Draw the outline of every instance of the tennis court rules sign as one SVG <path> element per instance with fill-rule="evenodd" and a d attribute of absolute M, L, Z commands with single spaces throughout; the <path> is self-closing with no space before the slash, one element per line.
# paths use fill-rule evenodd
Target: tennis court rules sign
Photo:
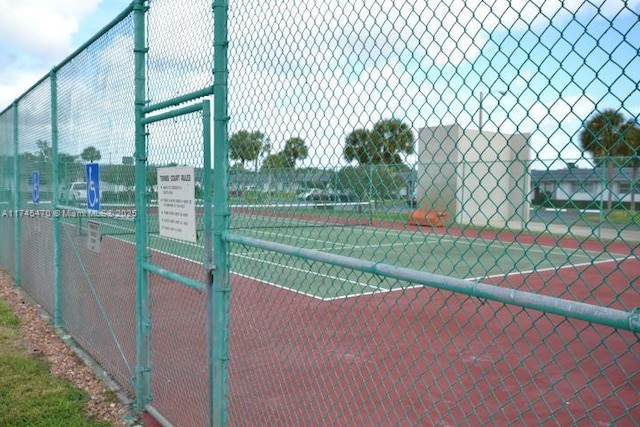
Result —
<path fill-rule="evenodd" d="M 193 167 L 169 167 L 165 168 L 158 168 L 157 173 L 159 232 L 161 236 L 193 242 L 197 241 L 196 232 L 195 179 Z"/>

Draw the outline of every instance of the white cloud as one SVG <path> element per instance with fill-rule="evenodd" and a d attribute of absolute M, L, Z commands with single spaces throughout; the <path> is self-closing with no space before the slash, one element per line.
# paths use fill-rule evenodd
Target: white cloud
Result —
<path fill-rule="evenodd" d="M 593 13 L 599 7 L 604 16 L 612 17 L 625 7 L 632 10 L 640 4 L 640 0 L 596 0 L 584 6 L 584 0 L 530 0 L 522 3 L 503 0 L 400 1 L 332 0 L 304 2 L 269 0 L 250 2 L 238 0 L 230 4 L 230 95 L 231 132 L 244 128 L 266 132 L 276 147 L 291 136 L 301 136 L 310 143 L 310 155 L 317 164 L 335 164 L 346 133 L 356 127 L 369 127 L 381 118 L 399 116 L 417 128 L 426 125 L 457 122 L 464 126 L 476 123 L 478 105 L 475 91 L 478 81 L 496 77 L 501 84 L 499 69 L 482 76 L 481 66 L 470 71 L 458 71 L 471 68 L 495 31 L 542 30 L 552 21 L 570 20 L 571 16 Z M 194 0 L 157 0 L 152 2 L 149 17 L 149 71 L 150 98 L 155 102 L 202 88 L 212 82 L 212 25 L 210 3 Z M 506 129 L 537 132 L 540 150 L 551 144 L 564 146 L 577 129 L 576 124 L 592 111 L 593 103 L 584 95 L 574 99 L 540 98 L 533 90 L 543 90 L 545 84 L 516 63 L 511 66 L 521 73 L 505 84 L 511 92 L 511 99 L 486 101 L 488 127 L 498 125 Z M 34 1 L 0 0 L 0 9 L 12 12 L 0 17 L 0 49 L 8 39 L 38 63 L 57 55 L 66 56 L 70 51 L 70 38 L 82 18 L 93 11 L 100 0 Z M 22 86 L 23 76 L 14 79 L 0 77 L 0 105 L 6 105 L 21 91 L 5 96 L 14 87 L 25 89 L 47 70 L 43 71 Z M 428 76 L 432 72 L 438 76 L 432 80 Z"/>
<path fill-rule="evenodd" d="M 59 0 L 53 1 L 31 0 L 0 0 L 0 8 L 3 12 L 0 16 L 0 38 L 3 44 L 10 44 L 22 53 L 43 60 L 55 61 L 62 58 L 69 53 L 72 34 L 76 32 L 82 19 L 94 11 L 101 0 Z"/>
<path fill-rule="evenodd" d="M 4 108 L 33 84 L 58 62 L 72 52 L 72 37 L 85 17 L 94 12 L 101 0 L 0 0 L 0 62 L 0 109 Z"/>

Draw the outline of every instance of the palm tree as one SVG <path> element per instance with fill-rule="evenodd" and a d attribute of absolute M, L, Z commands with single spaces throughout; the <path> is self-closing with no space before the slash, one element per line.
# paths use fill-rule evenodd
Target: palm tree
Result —
<path fill-rule="evenodd" d="M 609 189 L 613 178 L 614 157 L 624 155 L 625 142 L 624 133 L 623 133 L 625 121 L 622 113 L 612 109 L 607 109 L 601 112 L 596 112 L 585 124 L 580 136 L 581 145 L 584 151 L 590 153 L 596 162 L 600 164 L 606 163 L 607 171 L 607 188 Z M 607 209 L 612 210 L 612 193 L 610 189 L 608 193 Z"/>
<path fill-rule="evenodd" d="M 302 138 L 298 137 L 294 137 L 289 139 L 285 142 L 285 146 L 283 152 L 286 158 L 288 159 L 290 167 L 294 167 L 297 160 L 301 160 L 305 159 L 308 155 L 308 149 L 305 142 Z"/>
<path fill-rule="evenodd" d="M 345 142 L 344 155 L 345 159 L 350 162 L 355 160 L 360 164 L 372 164 L 379 163 L 378 159 L 373 151 L 374 147 L 371 143 L 370 132 L 365 129 L 354 129 L 347 137 Z"/>
<path fill-rule="evenodd" d="M 269 145 L 266 141 L 265 135 L 259 131 L 250 132 L 246 130 L 240 130 L 231 136 L 229 140 L 229 156 L 231 160 L 240 160 L 243 168 L 244 169 L 246 162 L 254 161 L 256 167 L 261 156 L 265 154 L 265 150 L 268 152 Z"/>
<path fill-rule="evenodd" d="M 377 122 L 371 131 L 364 129 L 356 129 L 347 136 L 343 154 L 346 160 L 350 162 L 355 160 L 362 165 L 369 164 L 402 165 L 401 153 L 409 154 L 413 153 L 415 138 L 413 132 L 408 125 L 397 119 L 384 119 Z"/>
<path fill-rule="evenodd" d="M 371 133 L 371 140 L 377 151 L 382 156 L 382 163 L 389 165 L 399 165 L 403 163 L 399 153 L 412 154 L 414 151 L 414 144 L 415 138 L 413 132 L 408 125 L 397 119 L 388 119 L 386 120 L 381 120 L 375 124 Z"/>

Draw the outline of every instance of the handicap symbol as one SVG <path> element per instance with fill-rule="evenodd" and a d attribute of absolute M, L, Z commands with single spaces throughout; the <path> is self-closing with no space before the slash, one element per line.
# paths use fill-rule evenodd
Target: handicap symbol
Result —
<path fill-rule="evenodd" d="M 40 199 L 39 190 L 39 171 L 38 173 L 37 171 L 33 173 L 33 180 L 32 195 L 32 199 L 33 203 L 39 203 Z"/>
<path fill-rule="evenodd" d="M 89 187 L 89 196 L 88 198 L 90 207 L 93 208 L 97 207 L 98 203 L 99 203 L 99 199 L 94 182 L 90 182 Z"/>
<path fill-rule="evenodd" d="M 100 206 L 99 197 L 99 186 L 98 177 L 94 177 L 94 173 L 98 169 L 88 165 L 87 170 L 87 198 L 88 208 L 92 210 L 99 210 Z"/>

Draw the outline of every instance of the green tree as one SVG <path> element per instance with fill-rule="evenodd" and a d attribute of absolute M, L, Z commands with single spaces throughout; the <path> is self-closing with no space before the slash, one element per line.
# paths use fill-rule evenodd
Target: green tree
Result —
<path fill-rule="evenodd" d="M 414 151 L 415 137 L 413 132 L 408 125 L 397 119 L 384 119 L 376 123 L 372 130 L 362 129 L 356 129 L 349 134 L 345 141 L 344 156 L 347 161 L 357 161 L 360 165 L 371 164 L 378 165 L 376 164 L 398 165 L 403 164 L 401 154 L 412 154 Z"/>
<path fill-rule="evenodd" d="M 392 164 L 397 165 L 403 164 L 400 153 L 411 154 L 414 152 L 415 135 L 408 125 L 396 119 L 380 120 L 375 124 L 371 133 L 371 140 L 375 148 L 376 153 L 381 157 L 381 162 L 388 165 Z"/>
<path fill-rule="evenodd" d="M 97 161 L 101 159 L 101 155 L 99 150 L 92 146 L 89 146 L 84 149 L 80 155 L 81 158 L 86 162 L 93 163 L 91 162 Z"/>
<path fill-rule="evenodd" d="M 258 161 L 266 156 L 270 154 L 272 147 L 267 137 L 263 134 L 259 132 L 254 132 L 254 137 L 260 141 L 261 149 L 260 147 L 259 159 L 255 159 L 255 171 L 258 172 Z"/>
<path fill-rule="evenodd" d="M 58 161 L 61 163 L 74 163 L 76 158 L 77 157 L 66 153 L 58 153 Z"/>
<path fill-rule="evenodd" d="M 300 160 L 307 158 L 308 154 L 308 150 L 307 146 L 305 142 L 302 138 L 298 137 L 294 137 L 287 140 L 284 147 L 283 154 L 289 162 L 290 166 L 295 168 L 295 163 Z"/>
<path fill-rule="evenodd" d="M 359 165 L 377 163 L 376 160 L 377 160 L 372 143 L 371 143 L 369 130 L 364 129 L 356 129 L 347 136 L 345 143 L 344 154 L 345 159 L 350 162 L 357 161 Z"/>
<path fill-rule="evenodd" d="M 229 143 L 229 156 L 231 160 L 239 160 L 244 168 L 247 162 L 254 161 L 256 162 L 256 170 L 257 168 L 257 163 L 260 157 L 265 154 L 265 148 L 267 151 L 270 147 L 264 134 L 258 131 L 251 132 L 244 130 L 240 130 L 231 136 Z"/>
<path fill-rule="evenodd" d="M 71 182 L 76 180 L 80 180 L 84 173 L 82 165 L 75 163 L 76 157 L 67 153 L 59 152 L 58 155 L 58 162 L 59 180 L 62 186 L 66 189 L 67 182 Z"/>
<path fill-rule="evenodd" d="M 607 182 L 608 194 L 607 209 L 612 210 L 612 193 L 610 186 L 613 178 L 614 162 L 614 157 L 624 155 L 626 145 L 623 130 L 625 122 L 623 114 L 612 109 L 607 109 L 601 112 L 596 112 L 584 125 L 584 127 L 580 134 L 580 138 L 582 149 L 592 155 L 597 164 L 605 163 L 607 168 Z"/>
<path fill-rule="evenodd" d="M 36 143 L 39 151 L 39 155 L 41 156 L 42 161 L 47 162 L 51 161 L 52 159 L 52 149 L 49 145 L 48 141 L 44 140 L 38 140 Z"/>
<path fill-rule="evenodd" d="M 337 189 L 349 192 L 355 193 L 360 200 L 382 200 L 396 197 L 399 191 L 405 184 L 401 178 L 397 176 L 394 170 L 385 165 L 361 165 L 356 167 L 348 166 L 339 171 L 336 179 L 337 183 Z"/>
<path fill-rule="evenodd" d="M 288 169 L 292 167 L 291 160 L 283 151 L 278 153 L 272 154 L 267 155 L 262 165 L 261 170 L 266 171 L 281 170 Z"/>

